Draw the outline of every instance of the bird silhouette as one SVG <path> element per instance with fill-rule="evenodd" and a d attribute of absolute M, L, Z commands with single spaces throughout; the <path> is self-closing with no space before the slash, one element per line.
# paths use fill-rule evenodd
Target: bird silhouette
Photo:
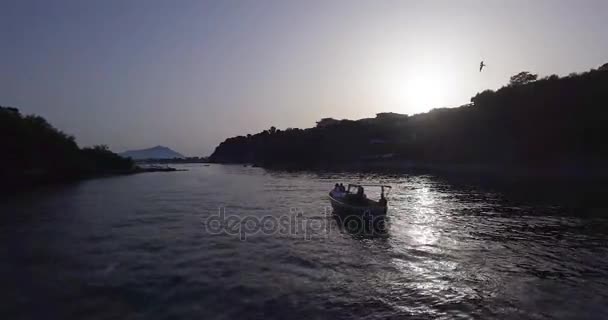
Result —
<path fill-rule="evenodd" d="M 484 61 L 481 61 L 479 71 L 480 73 L 482 70 L 486 65 L 485 63 L 484 65 Z"/>

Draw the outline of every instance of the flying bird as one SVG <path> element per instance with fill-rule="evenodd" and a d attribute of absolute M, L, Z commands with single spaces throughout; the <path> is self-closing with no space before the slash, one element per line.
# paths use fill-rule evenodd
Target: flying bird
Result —
<path fill-rule="evenodd" d="M 482 70 L 486 65 L 485 63 L 484 65 L 484 61 L 481 61 L 479 71 L 480 73 Z"/>

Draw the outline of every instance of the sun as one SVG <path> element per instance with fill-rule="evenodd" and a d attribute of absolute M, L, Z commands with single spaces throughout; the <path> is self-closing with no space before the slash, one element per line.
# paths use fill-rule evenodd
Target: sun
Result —
<path fill-rule="evenodd" d="M 451 90 L 447 80 L 448 74 L 440 68 L 432 65 L 417 65 L 408 73 L 407 78 L 404 82 L 404 99 L 406 103 L 406 107 L 414 113 L 426 112 L 434 108 L 445 107 L 448 102 L 446 98 Z"/>
<path fill-rule="evenodd" d="M 438 108 L 450 106 L 449 98 L 453 96 L 456 88 L 456 83 L 453 78 L 454 72 L 450 72 L 449 66 L 445 66 L 422 62 L 416 63 L 412 63 L 409 65 L 402 65 L 398 68 L 386 68 L 384 73 L 381 74 L 380 81 L 380 89 L 383 94 L 384 105 L 395 112 L 413 114 L 426 112 L 434 108 Z"/>
<path fill-rule="evenodd" d="M 425 112 L 433 108 L 442 107 L 445 100 L 445 94 L 446 88 L 440 76 L 432 73 L 426 73 L 414 77 L 408 82 L 405 93 L 407 101 L 408 107 L 416 113 Z"/>

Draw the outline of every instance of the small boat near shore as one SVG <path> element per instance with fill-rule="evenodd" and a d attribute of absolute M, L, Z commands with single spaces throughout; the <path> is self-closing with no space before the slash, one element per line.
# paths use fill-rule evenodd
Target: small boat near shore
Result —
<path fill-rule="evenodd" d="M 392 188 L 387 185 L 380 185 L 368 184 L 364 185 L 360 184 L 349 184 L 347 188 L 337 186 L 333 190 L 329 192 L 329 198 L 334 212 L 342 214 L 365 215 L 370 215 L 375 216 L 387 214 L 388 203 L 386 197 Z M 376 201 L 368 198 L 367 197 L 364 191 L 364 187 L 371 187 L 380 188 L 380 199 Z"/>

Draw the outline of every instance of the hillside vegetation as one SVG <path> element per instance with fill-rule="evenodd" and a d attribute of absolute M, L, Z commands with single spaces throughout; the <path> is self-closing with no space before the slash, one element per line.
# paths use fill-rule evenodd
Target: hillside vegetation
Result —
<path fill-rule="evenodd" d="M 605 141 L 608 116 L 608 63 L 598 69 L 565 77 L 551 76 L 539 79 L 533 74 L 523 72 L 512 77 L 510 83 L 496 91 L 486 90 L 472 97 L 470 104 L 454 108 L 435 109 L 430 112 L 411 116 L 391 113 L 380 113 L 374 118 L 354 120 L 321 119 L 314 128 L 279 130 L 273 127 L 260 133 L 230 138 L 221 143 L 210 157 L 210 161 L 222 163 L 254 163 L 264 166 L 278 166 L 304 168 L 331 167 L 355 162 L 361 164 L 376 162 L 406 162 L 448 164 L 496 164 L 513 166 L 541 167 L 546 166 L 575 168 L 590 165 L 603 165 L 608 159 L 608 145 Z"/>
<path fill-rule="evenodd" d="M 134 168 L 134 163 L 129 159 L 123 158 L 112 152 L 105 146 L 98 146 L 80 149 L 72 137 L 56 129 L 40 116 L 31 115 L 23 116 L 18 109 L 9 107 L 0 107 L 0 149 L 3 153 L 0 157 L 0 189 L 10 190 L 43 183 L 65 181 L 94 175 L 131 172 Z"/>

